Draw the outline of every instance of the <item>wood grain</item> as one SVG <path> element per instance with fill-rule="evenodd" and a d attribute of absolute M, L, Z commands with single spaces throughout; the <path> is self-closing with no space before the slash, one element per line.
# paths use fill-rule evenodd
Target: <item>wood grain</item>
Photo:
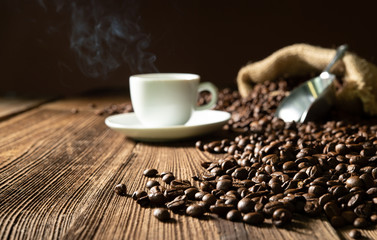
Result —
<path fill-rule="evenodd" d="M 46 98 L 29 99 L 25 98 L 5 97 L 0 97 L 0 120 L 10 117 L 16 114 L 21 113 L 36 107 L 48 101 L 50 101 Z"/>
<path fill-rule="evenodd" d="M 334 230 L 326 219 L 311 219 L 301 216 L 296 216 L 293 224 L 287 228 L 275 228 L 269 221 L 258 227 L 228 221 L 209 214 L 201 220 L 182 215 L 172 214 L 173 220 L 167 223 L 160 222 L 152 216 L 153 209 L 140 207 L 130 196 L 120 197 L 113 192 L 114 186 L 119 183 L 126 183 L 129 194 L 138 189 L 143 189 L 148 179 L 141 174 L 145 168 L 155 168 L 161 171 L 172 171 L 178 178 L 187 179 L 204 171 L 199 164 L 203 161 L 215 161 L 222 156 L 199 151 L 193 147 L 195 140 L 161 144 L 157 143 L 151 144 L 133 141 L 107 128 L 104 123 L 104 117 L 94 115 L 96 109 L 115 103 L 126 101 L 126 97 L 97 97 L 95 98 L 72 98 L 51 102 L 4 120 L 0 122 L 0 239 L 350 239 L 348 235 L 349 228 Z M 376 231 L 373 229 L 363 230 L 363 234 L 371 239 L 377 239 Z M 78 113 L 72 113 L 71 108 L 79 109 Z M 98 108 L 93 108 L 90 103 L 95 103 Z"/>

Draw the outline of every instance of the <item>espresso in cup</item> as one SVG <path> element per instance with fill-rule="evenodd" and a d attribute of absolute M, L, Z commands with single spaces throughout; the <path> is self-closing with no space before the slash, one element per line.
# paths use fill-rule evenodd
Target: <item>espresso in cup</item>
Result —
<path fill-rule="evenodd" d="M 133 108 L 137 117 L 142 124 L 149 127 L 158 127 L 179 125 L 183 125 L 188 121 L 195 110 L 201 110 L 213 108 L 217 101 L 217 89 L 213 84 L 208 82 L 200 83 L 200 76 L 195 74 L 179 73 L 153 73 L 149 74 L 144 74 L 134 75 L 130 77 L 130 92 Z M 211 93 L 211 101 L 206 105 L 198 107 L 196 104 L 198 98 L 198 94 L 203 91 L 207 91 Z"/>

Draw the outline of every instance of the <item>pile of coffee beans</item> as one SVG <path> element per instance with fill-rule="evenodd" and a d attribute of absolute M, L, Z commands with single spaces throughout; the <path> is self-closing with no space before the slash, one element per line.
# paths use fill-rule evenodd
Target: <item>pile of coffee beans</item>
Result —
<path fill-rule="evenodd" d="M 202 175 L 193 177 L 194 184 L 187 180 L 177 180 L 172 172 L 158 174 L 156 169 L 143 172 L 146 177 L 160 177 L 166 186 L 162 186 L 158 181 L 152 180 L 147 184 L 148 192 L 138 191 L 133 194 L 133 198 L 142 206 L 153 205 L 165 208 L 174 212 L 178 211 L 194 217 L 200 217 L 208 211 L 233 221 L 241 221 L 255 225 L 263 223 L 266 218 L 270 218 L 273 224 L 279 227 L 289 224 L 298 213 L 311 217 L 316 217 L 324 214 L 335 228 L 351 224 L 356 228 L 366 228 L 377 222 L 377 122 L 375 118 L 357 118 L 334 111 L 320 123 L 311 122 L 305 123 L 285 122 L 273 115 L 280 102 L 294 86 L 288 81 L 283 79 L 275 82 L 267 82 L 256 84 L 247 98 L 241 98 L 238 92 L 227 89 L 220 91 L 216 109 L 230 112 L 232 116 L 225 129 L 229 131 L 229 138 L 209 142 L 197 141 L 195 145 L 199 150 L 222 154 L 217 162 L 206 162 L 201 165 L 207 170 Z M 208 96 L 203 95 L 199 102 L 204 103 L 208 101 Z M 359 238 L 360 232 L 355 230 L 352 235 Z"/>

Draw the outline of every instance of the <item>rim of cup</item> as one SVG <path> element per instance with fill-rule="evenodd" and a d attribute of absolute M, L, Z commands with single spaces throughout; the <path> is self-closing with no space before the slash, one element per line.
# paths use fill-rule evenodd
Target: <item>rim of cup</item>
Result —
<path fill-rule="evenodd" d="M 196 74 L 188 73 L 147 73 L 145 74 L 138 74 L 130 76 L 131 79 L 135 79 L 148 81 L 148 80 L 152 81 L 157 80 L 162 80 L 166 81 L 171 80 L 193 80 L 200 79 L 200 76 Z"/>

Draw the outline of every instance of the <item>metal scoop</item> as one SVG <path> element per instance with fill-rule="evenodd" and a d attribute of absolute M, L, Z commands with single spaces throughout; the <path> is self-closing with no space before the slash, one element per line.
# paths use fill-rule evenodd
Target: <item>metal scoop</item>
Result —
<path fill-rule="evenodd" d="M 292 121 L 299 122 L 316 121 L 321 119 L 328 113 L 335 101 L 335 88 L 333 82 L 335 78 L 335 75 L 331 74 L 330 70 L 335 63 L 344 56 L 345 53 L 348 48 L 348 45 L 341 45 L 337 50 L 335 56 L 322 73 L 316 77 L 303 83 L 293 90 L 291 92 L 280 104 L 275 112 L 275 116 L 282 119 L 286 122 L 290 122 Z"/>

